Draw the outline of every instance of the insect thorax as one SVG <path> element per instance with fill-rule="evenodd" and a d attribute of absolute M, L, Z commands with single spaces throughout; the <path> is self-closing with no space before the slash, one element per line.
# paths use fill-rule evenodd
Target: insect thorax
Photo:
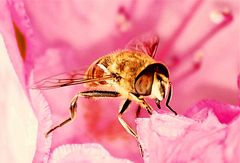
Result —
<path fill-rule="evenodd" d="M 87 73 L 87 77 L 90 78 L 96 78 L 96 77 L 100 78 L 109 73 L 116 74 L 114 75 L 120 76 L 120 80 L 110 81 L 112 82 L 116 82 L 118 88 L 124 89 L 129 92 L 135 92 L 134 85 L 134 81 L 137 76 L 146 66 L 155 62 L 151 57 L 145 54 L 139 52 L 127 51 L 120 51 L 115 53 L 107 55 L 102 57 L 91 65 L 88 70 Z M 93 83 L 95 84 L 90 86 L 93 86 L 99 84 L 103 85 L 108 84 L 110 83 L 106 81 L 102 81 L 104 82 Z M 107 72 L 102 68 L 98 65 L 102 65 L 110 72 Z"/>

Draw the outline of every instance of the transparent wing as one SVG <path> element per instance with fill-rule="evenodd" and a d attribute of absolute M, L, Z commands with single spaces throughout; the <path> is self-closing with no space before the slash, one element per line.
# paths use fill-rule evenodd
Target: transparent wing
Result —
<path fill-rule="evenodd" d="M 159 39 L 158 35 L 154 34 L 145 34 L 147 35 L 143 35 L 132 40 L 127 44 L 126 48 L 130 50 L 133 50 L 142 52 L 146 54 L 147 54 L 153 58 L 154 58 L 155 54 L 156 54 L 158 45 L 159 43 Z"/>
<path fill-rule="evenodd" d="M 105 81 L 105 80 L 113 78 L 113 75 L 105 75 L 101 77 L 91 78 L 86 78 L 85 74 L 81 72 L 75 70 L 75 71 L 64 73 L 59 74 L 45 78 L 35 83 L 34 84 L 31 88 L 35 89 L 39 89 L 44 90 L 57 88 L 74 85 L 88 83 L 98 82 Z"/>

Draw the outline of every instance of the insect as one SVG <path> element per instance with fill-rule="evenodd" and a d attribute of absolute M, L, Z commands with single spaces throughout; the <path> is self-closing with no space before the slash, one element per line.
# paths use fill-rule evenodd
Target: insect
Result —
<path fill-rule="evenodd" d="M 172 87 L 169 78 L 169 72 L 166 66 L 162 63 L 157 62 L 153 59 L 156 53 L 159 41 L 158 37 L 154 35 L 148 39 L 143 38 L 130 41 L 126 49 L 115 52 L 101 57 L 91 64 L 85 74 L 80 74 L 76 73 L 72 75 L 66 74 L 67 77 L 55 76 L 48 78 L 36 83 L 36 87 L 40 89 L 47 89 L 56 88 L 78 84 L 85 84 L 86 86 L 91 88 L 91 90 L 78 92 L 72 99 L 69 107 L 70 115 L 67 119 L 50 129 L 46 134 L 46 136 L 55 130 L 71 121 L 76 117 L 77 107 L 77 102 L 80 97 L 92 98 L 113 97 L 123 97 L 125 100 L 124 104 L 120 107 L 118 114 L 118 119 L 125 130 L 137 140 L 142 154 L 143 156 L 143 150 L 137 134 L 125 121 L 122 117 L 123 114 L 127 109 L 132 101 L 136 102 L 138 105 L 147 110 L 148 114 L 152 114 L 153 110 L 151 106 L 147 103 L 145 99 L 148 98 L 154 99 L 159 109 L 160 107 L 160 102 L 166 97 L 166 106 L 175 114 L 177 114 L 169 105 L 172 93 Z M 98 88 L 102 86 L 108 89 L 104 90 Z"/>

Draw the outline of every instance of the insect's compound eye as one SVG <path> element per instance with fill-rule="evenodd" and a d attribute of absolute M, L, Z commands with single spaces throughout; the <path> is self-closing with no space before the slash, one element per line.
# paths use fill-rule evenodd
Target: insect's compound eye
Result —
<path fill-rule="evenodd" d="M 155 66 L 155 71 L 160 74 L 158 74 L 159 78 L 161 78 L 161 75 L 166 76 L 164 77 L 169 78 L 169 74 L 168 70 L 166 66 L 160 63 L 156 63 Z"/>
<path fill-rule="evenodd" d="M 135 82 L 135 88 L 136 92 L 140 95 L 150 95 L 151 93 L 152 85 L 153 81 L 153 77 L 152 73 L 145 73 L 147 74 L 142 74 Z"/>
<path fill-rule="evenodd" d="M 157 78 L 160 82 L 163 81 L 163 75 L 166 78 L 170 77 L 169 76 L 168 69 L 163 64 L 159 63 L 149 64 L 142 72 L 138 73 L 140 74 L 136 77 L 135 82 L 135 87 L 136 93 L 138 93 L 140 95 L 146 95 L 146 96 L 151 94 L 152 87 L 154 78 L 154 74 L 157 73 Z"/>

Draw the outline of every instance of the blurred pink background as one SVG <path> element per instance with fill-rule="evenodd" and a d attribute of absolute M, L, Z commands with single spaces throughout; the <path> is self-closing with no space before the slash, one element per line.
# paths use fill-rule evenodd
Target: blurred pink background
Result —
<path fill-rule="evenodd" d="M 6 132 L 0 137 L 1 151 L 4 155 L 0 161 L 19 161 L 21 155 L 24 156 L 20 162 L 28 162 L 32 160 L 36 162 L 47 161 L 55 149 L 61 145 L 70 144 L 95 143 L 100 144 L 114 157 L 125 158 L 137 162 L 143 162 L 138 150 L 136 140 L 126 133 L 117 120 L 117 113 L 119 106 L 123 102 L 119 99 L 91 100 L 79 99 L 77 118 L 74 122 L 55 131 L 51 137 L 45 139 L 44 134 L 53 124 L 57 124 L 68 116 L 68 107 L 71 99 L 79 90 L 85 90 L 84 86 L 77 86 L 45 91 L 31 90 L 28 86 L 41 79 L 59 73 L 79 69 L 85 69 L 99 57 L 123 48 L 132 39 L 147 33 L 156 33 L 161 39 L 156 57 L 157 61 L 162 62 L 169 66 L 170 72 L 170 79 L 173 84 L 173 97 L 170 104 L 180 115 L 200 101 L 205 99 L 217 101 L 224 104 L 239 105 L 239 92 L 237 81 L 240 68 L 240 48 L 238 44 L 240 40 L 239 27 L 239 2 L 235 0 L 210 1 L 199 0 L 193 1 L 189 0 L 185 1 L 152 0 L 148 1 L 115 1 L 105 0 L 100 2 L 89 0 L 52 1 L 10 0 L 2 0 L 0 7 L 0 31 L 1 39 L 0 83 L 3 90 L 0 94 L 1 110 L 1 129 Z M 124 117 L 132 126 L 136 126 L 135 121 L 135 114 L 136 106 L 133 105 Z M 24 142 L 30 143 L 24 148 Z M 144 112 L 143 117 L 149 117 Z M 24 150 L 16 148 L 22 146 Z M 17 136 L 20 132 L 23 136 Z M 26 131 L 28 136 L 23 135 Z"/>

